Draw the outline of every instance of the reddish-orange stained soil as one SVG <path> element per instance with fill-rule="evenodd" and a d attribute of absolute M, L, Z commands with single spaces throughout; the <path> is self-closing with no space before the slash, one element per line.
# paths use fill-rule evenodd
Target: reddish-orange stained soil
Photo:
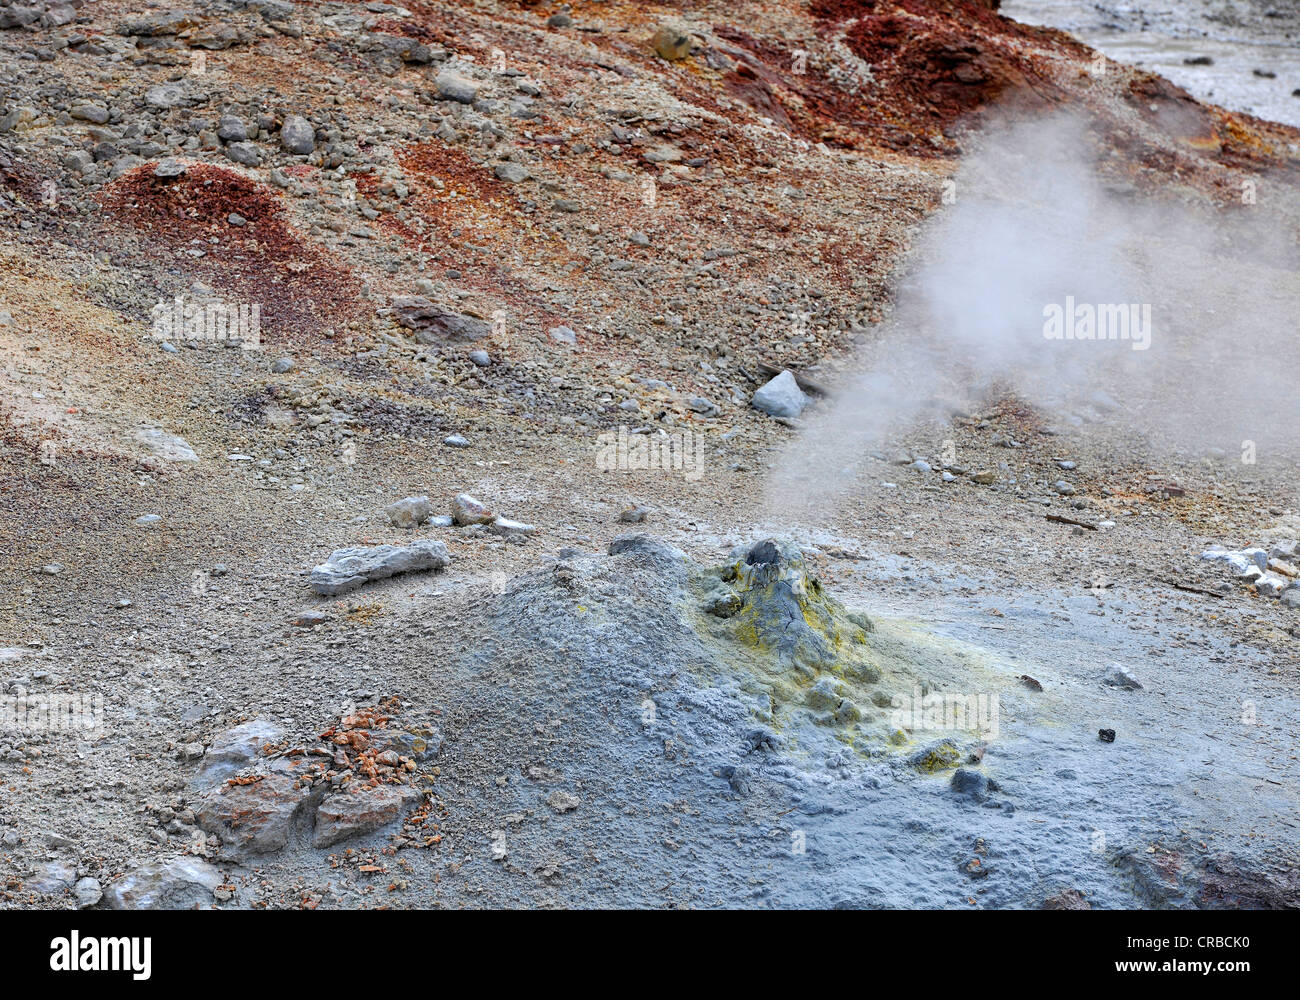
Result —
<path fill-rule="evenodd" d="M 111 215 L 131 225 L 146 243 L 159 251 L 205 250 L 205 255 L 185 264 L 189 273 L 242 302 L 259 305 L 264 334 L 308 334 L 361 315 L 360 282 L 325 250 L 310 244 L 286 223 L 281 199 L 272 190 L 235 171 L 207 164 L 191 164 L 182 176 L 172 179 L 157 179 L 150 164 L 129 172 L 105 188 L 100 200 Z M 228 221 L 233 212 L 247 221 L 241 228 Z"/>
<path fill-rule="evenodd" d="M 1023 42 L 1048 42 L 1086 59 L 1088 50 L 1059 33 L 1023 26 L 995 14 L 988 4 L 958 0 L 820 0 L 811 6 L 822 38 L 838 38 L 870 68 L 870 76 L 850 85 L 830 79 L 811 59 L 802 73 L 790 72 L 796 45 L 755 37 L 735 26 L 717 26 L 714 33 L 737 48 L 723 50 L 742 64 L 725 79 L 730 94 L 807 139 L 848 147 L 875 144 L 922 156 L 950 154 L 957 150 L 947 137 L 953 125 L 992 102 L 1047 108 L 1063 96 L 1045 67 L 1037 67 Z"/>

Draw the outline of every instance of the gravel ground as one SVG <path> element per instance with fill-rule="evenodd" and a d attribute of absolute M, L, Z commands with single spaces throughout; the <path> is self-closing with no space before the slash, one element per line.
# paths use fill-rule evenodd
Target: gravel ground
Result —
<path fill-rule="evenodd" d="M 0 731 L 0 907 L 143 905 L 250 907 L 471 906 L 1295 906 L 1296 611 L 1197 558 L 1206 547 L 1295 538 L 1294 455 L 1268 448 L 1255 464 L 1083 403 L 1070 423 L 1002 386 L 957 415 L 918 416 L 835 485 L 809 483 L 807 504 L 787 506 L 771 478 L 811 436 L 748 405 L 769 370 L 791 369 L 841 399 L 887 337 L 898 272 L 967 149 L 964 129 L 1005 90 L 1016 115 L 1061 103 L 1086 110 L 1115 181 L 1141 196 L 1229 212 L 1244 178 L 1284 220 L 1292 220 L 1300 135 L 1195 103 L 1135 70 L 1088 77 L 1089 51 L 1056 32 L 1011 28 L 977 6 L 934 3 L 894 61 L 871 54 L 878 87 L 862 86 L 858 3 L 661 6 L 575 2 L 571 26 L 530 5 L 197 4 L 138 13 L 110 0 L 0 33 L 0 82 L 15 123 L 0 133 L 0 683 L 8 696 L 102 695 L 102 728 L 80 733 Z M 822 719 L 810 689 L 838 668 L 799 674 L 702 609 L 704 575 L 739 544 L 771 536 L 795 542 L 826 593 L 874 623 L 864 648 L 882 664 L 882 691 L 998 695 L 998 733 L 886 731 L 894 707 L 854 698 L 860 718 Z M 326 598 L 312 593 L 307 574 L 336 548 L 443 540 L 451 564 Z M 177 297 L 261 307 L 260 348 L 156 338 L 152 309 Z M 604 470 L 601 447 L 621 427 L 700 436 L 703 470 Z M 443 515 L 462 491 L 535 531 L 391 525 L 382 507 L 421 494 Z M 328 803 L 353 787 L 364 804 L 411 793 L 392 821 L 318 848 Z M 258 855 L 212 816 L 212 797 L 267 805 L 274 849 Z M 670 62 L 653 50 L 655 25 L 676 17 L 695 33 L 690 56 Z M 381 738 L 428 733 L 410 768 L 373 761 Z M 965 37 L 980 55 L 928 79 L 932 54 Z M 241 758 L 222 734 L 257 718 L 273 728 Z M 657 537 L 684 555 L 608 551 L 632 531 Z M 288 149 L 298 114 L 316 128 L 310 153 Z M 1115 661 L 1139 678 L 1139 691 L 1102 683 Z M 238 117 L 248 139 L 219 137 L 222 115 Z M 809 72 L 790 71 L 791 41 L 804 45 Z M 814 393 L 804 429 L 835 405 Z M 945 738 L 957 756 L 917 766 Z M 964 472 L 940 477 L 949 441 Z M 468 105 L 450 96 L 468 79 L 481 89 Z M 243 769 L 213 784 L 223 753 Z"/>

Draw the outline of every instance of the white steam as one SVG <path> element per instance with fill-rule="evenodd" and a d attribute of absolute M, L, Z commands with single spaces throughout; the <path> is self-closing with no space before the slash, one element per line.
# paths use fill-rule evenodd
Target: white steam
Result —
<path fill-rule="evenodd" d="M 1224 211 L 1172 188 L 1162 197 L 1147 197 L 1111 179 L 1123 169 L 1099 170 L 1086 128 L 1071 118 L 988 129 L 955 178 L 955 202 L 940 209 L 926 225 L 879 340 L 864 350 L 865 373 L 841 385 L 833 403 L 823 405 L 774 469 L 769 501 L 782 510 L 799 498 L 852 483 L 870 455 L 927 418 L 974 410 L 1008 391 L 1043 411 L 1045 421 L 1070 432 L 1089 433 L 1079 413 L 1123 427 L 1133 440 L 1156 450 L 1237 449 L 1249 438 L 1262 455 L 1286 453 L 1300 438 L 1300 265 L 1296 239 L 1300 192 L 1262 179 L 1239 207 Z M 1241 176 L 1224 172 L 1225 181 L 1240 185 Z M 1093 339 L 1081 339 L 1091 315 Z M 1124 334 L 1119 319 L 1137 320 Z M 1077 336 L 1052 340 L 1044 331 Z"/>

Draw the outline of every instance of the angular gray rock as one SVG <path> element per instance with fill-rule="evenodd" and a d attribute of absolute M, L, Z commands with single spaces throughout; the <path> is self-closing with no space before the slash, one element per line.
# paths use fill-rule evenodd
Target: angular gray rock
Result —
<path fill-rule="evenodd" d="M 429 540 L 421 540 L 407 546 L 382 545 L 371 547 L 352 547 L 335 550 L 325 562 L 316 566 L 310 573 L 309 584 L 319 594 L 330 596 L 346 593 L 359 588 L 368 582 L 404 573 L 440 569 L 450 564 L 450 557 L 445 543 Z"/>
<path fill-rule="evenodd" d="M 278 760 L 273 769 L 256 775 L 256 780 L 238 784 L 222 784 L 208 792 L 197 805 L 195 812 L 199 826 L 205 831 L 220 838 L 223 854 L 237 857 L 270 853 L 286 846 L 296 825 L 303 822 L 323 794 L 323 789 L 304 788 L 297 775 L 286 773 L 287 765 Z"/>
<path fill-rule="evenodd" d="M 234 115 L 224 115 L 218 120 L 217 137 L 224 142 L 243 142 L 249 138 L 247 127 L 243 121 Z"/>
<path fill-rule="evenodd" d="M 343 840 L 373 832 L 397 820 L 406 809 L 414 806 L 423 796 L 411 786 L 388 784 L 382 784 L 358 793 L 343 793 L 330 796 L 321 803 L 316 812 L 313 847 L 326 848 Z"/>
<path fill-rule="evenodd" d="M 225 151 L 227 157 L 234 162 L 247 166 L 254 167 L 259 166 L 261 162 L 261 152 L 254 144 L 246 142 L 232 142 L 226 146 Z"/>
<path fill-rule="evenodd" d="M 185 173 L 187 169 L 187 165 L 181 161 L 171 158 L 160 161 L 155 165 L 153 173 L 156 178 L 163 179 L 168 179 L 178 177 Z"/>
<path fill-rule="evenodd" d="M 519 164 L 511 162 L 505 162 L 497 165 L 494 169 L 495 176 L 499 179 L 508 183 L 519 183 L 529 178 L 530 174 L 526 168 Z"/>
<path fill-rule="evenodd" d="M 64 157 L 63 162 L 64 167 L 74 173 L 84 175 L 94 170 L 94 159 L 88 151 L 82 150 L 76 150 Z"/>
<path fill-rule="evenodd" d="M 64 861 L 53 861 L 45 864 L 39 873 L 35 875 L 26 883 L 28 887 L 37 892 L 45 894 L 59 894 L 71 888 L 76 880 L 76 868 Z"/>
<path fill-rule="evenodd" d="M 206 861 L 191 856 L 177 856 L 162 862 L 147 862 L 130 871 L 112 884 L 104 891 L 104 906 L 116 910 L 164 910 L 191 909 L 198 905 L 213 902 L 213 893 L 224 881 L 217 869 Z"/>
<path fill-rule="evenodd" d="M 785 370 L 757 390 L 751 398 L 751 405 L 770 416 L 792 418 L 799 416 L 810 400 L 799 387 L 793 375 L 789 370 Z"/>
<path fill-rule="evenodd" d="M 78 908 L 83 909 L 94 906 L 100 902 L 103 896 L 102 884 L 94 877 L 84 877 L 77 881 L 74 887 L 74 893 L 76 897 Z"/>
<path fill-rule="evenodd" d="M 216 786 L 258 759 L 264 746 L 278 743 L 284 736 L 284 729 L 277 724 L 263 719 L 253 719 L 216 736 L 203 758 L 203 762 L 191 783 L 192 787 L 200 788 Z"/>

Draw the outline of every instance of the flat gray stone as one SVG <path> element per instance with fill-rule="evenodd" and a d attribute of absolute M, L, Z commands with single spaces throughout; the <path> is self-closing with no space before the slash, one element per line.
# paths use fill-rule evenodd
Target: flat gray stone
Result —
<path fill-rule="evenodd" d="M 316 566 L 310 573 L 309 582 L 313 590 L 322 595 L 331 596 L 346 593 L 359 588 L 368 582 L 404 573 L 440 569 L 450 564 L 450 556 L 444 543 L 428 540 L 421 540 L 407 546 L 384 545 L 371 547 L 353 547 L 335 550 L 325 562 Z"/>
<path fill-rule="evenodd" d="M 418 342 L 428 344 L 445 341 L 470 342 L 483 339 L 491 333 L 491 326 L 485 321 L 455 312 L 422 296 L 397 296 L 390 302 L 394 317 L 399 324 L 413 331 Z"/>
<path fill-rule="evenodd" d="M 480 87 L 480 83 L 448 70 L 444 70 L 437 75 L 435 82 L 439 95 L 443 99 L 465 104 L 471 104 L 476 100 Z"/>
<path fill-rule="evenodd" d="M 512 535 L 529 536 L 536 532 L 535 526 L 501 517 L 496 517 L 487 526 L 490 532 L 507 537 Z"/>
<path fill-rule="evenodd" d="M 80 120 L 102 125 L 109 121 L 110 115 L 108 108 L 100 104 L 89 102 L 80 102 L 73 105 L 69 110 L 70 117 Z"/>
<path fill-rule="evenodd" d="M 170 109 L 181 103 L 184 99 L 184 92 L 182 87 L 175 83 L 168 83 L 155 86 L 146 91 L 144 98 L 147 105 L 154 108 L 163 109 Z"/>
<path fill-rule="evenodd" d="M 529 171 L 521 165 L 513 162 L 499 163 L 494 169 L 495 176 L 499 179 L 508 183 L 519 183 L 529 178 Z"/>
<path fill-rule="evenodd" d="M 179 436 L 168 433 L 159 428 L 146 426 L 136 429 L 135 440 L 151 450 L 155 455 L 169 462 L 198 462 L 199 458 L 187 441 Z"/>

